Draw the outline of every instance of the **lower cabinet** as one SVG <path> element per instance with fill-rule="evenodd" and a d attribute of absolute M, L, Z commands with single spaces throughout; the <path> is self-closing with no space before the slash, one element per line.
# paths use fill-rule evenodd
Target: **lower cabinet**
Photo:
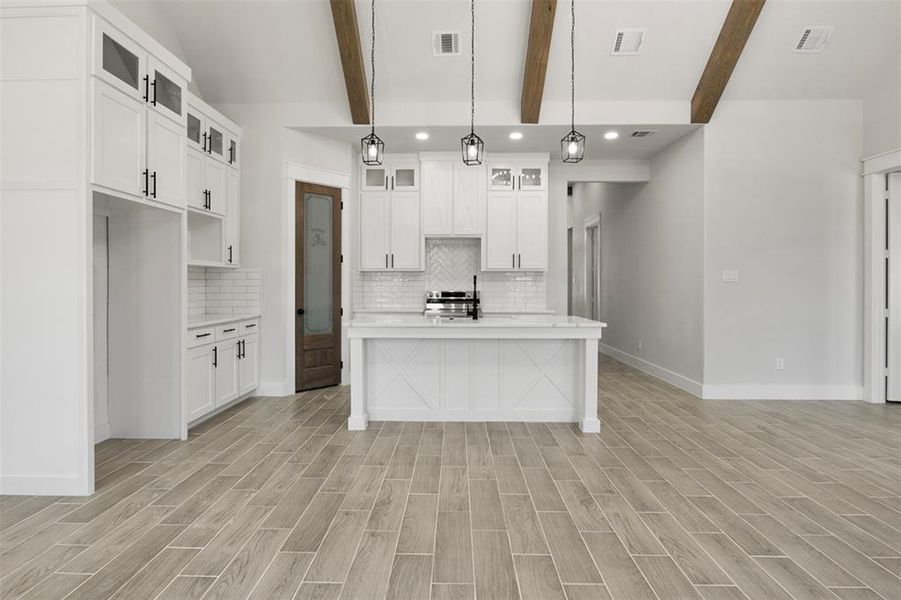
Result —
<path fill-rule="evenodd" d="M 243 333 L 251 330 L 246 326 L 256 327 L 256 322 L 240 324 L 235 323 L 218 329 L 230 329 L 243 334 L 203 344 L 189 349 L 187 355 L 187 402 L 188 422 L 194 421 L 227 403 L 256 389 L 259 384 L 259 334 L 255 332 L 251 333 Z M 195 344 L 199 335 L 193 329 L 189 334 L 189 339 Z"/>

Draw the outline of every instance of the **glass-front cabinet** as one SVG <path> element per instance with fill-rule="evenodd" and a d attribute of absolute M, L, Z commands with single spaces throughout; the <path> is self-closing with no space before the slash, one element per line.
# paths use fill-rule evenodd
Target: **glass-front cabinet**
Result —
<path fill-rule="evenodd" d="M 543 163 L 523 163 L 517 166 L 517 189 L 522 190 L 545 190 L 547 187 L 547 162 Z"/>
<path fill-rule="evenodd" d="M 151 57 L 148 62 L 150 66 L 149 73 L 150 86 L 148 102 L 158 111 L 179 123 L 183 123 L 184 115 L 184 88 L 178 81 L 178 77 L 166 67 Z"/>
<path fill-rule="evenodd" d="M 387 156 L 382 165 L 374 166 L 363 165 L 361 173 L 361 190 L 366 191 L 419 191 L 420 165 L 417 159 L 393 159 Z"/>
<path fill-rule="evenodd" d="M 361 176 L 361 189 L 365 191 L 383 191 L 389 189 L 389 174 L 388 167 L 383 164 L 379 166 L 363 166 Z"/>
<path fill-rule="evenodd" d="M 415 191 L 419 189 L 419 160 L 412 161 L 394 161 L 389 165 L 390 169 L 390 189 L 400 191 Z"/>
<path fill-rule="evenodd" d="M 487 168 L 488 180 L 487 184 L 488 190 L 494 191 L 517 190 L 545 190 L 547 186 L 547 163 L 537 162 L 509 163 L 488 163 Z"/>
<path fill-rule="evenodd" d="M 129 95 L 147 101 L 149 97 L 149 78 L 146 73 L 147 54 L 138 44 L 101 19 L 95 19 L 94 74 Z"/>
<path fill-rule="evenodd" d="M 488 179 L 487 185 L 489 190 L 496 191 L 515 190 L 516 170 L 515 165 L 502 163 L 489 163 L 486 168 Z"/>

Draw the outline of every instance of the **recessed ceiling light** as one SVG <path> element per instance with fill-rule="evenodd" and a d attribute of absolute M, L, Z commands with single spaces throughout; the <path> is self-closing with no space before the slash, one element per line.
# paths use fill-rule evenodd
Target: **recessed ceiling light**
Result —
<path fill-rule="evenodd" d="M 611 130 L 606 132 L 605 131 L 604 138 L 607 140 L 614 140 L 618 138 L 620 134 L 616 131 Z"/>
<path fill-rule="evenodd" d="M 429 139 L 429 134 L 425 132 L 418 132 L 414 135 L 416 139 L 422 141 Z"/>
<path fill-rule="evenodd" d="M 511 132 L 508 137 L 512 140 L 519 140 L 523 138 L 523 134 L 520 132 Z"/>

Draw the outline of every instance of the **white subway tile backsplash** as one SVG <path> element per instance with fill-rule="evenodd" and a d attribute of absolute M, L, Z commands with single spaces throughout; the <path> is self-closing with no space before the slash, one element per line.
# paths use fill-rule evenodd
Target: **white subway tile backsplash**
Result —
<path fill-rule="evenodd" d="M 240 314 L 259 312 L 261 304 L 261 271 L 257 269 L 227 269 L 212 267 L 188 266 L 188 317 L 197 315 Z"/>
<path fill-rule="evenodd" d="M 355 272 L 353 276 L 354 307 L 359 310 L 408 311 L 422 311 L 424 304 L 424 292 L 431 289 L 446 290 L 471 289 L 473 275 L 478 274 L 483 310 L 491 312 L 522 312 L 546 310 L 547 304 L 546 273 L 542 272 L 480 272 L 480 241 L 476 239 L 431 239 L 426 241 L 426 272 Z"/>

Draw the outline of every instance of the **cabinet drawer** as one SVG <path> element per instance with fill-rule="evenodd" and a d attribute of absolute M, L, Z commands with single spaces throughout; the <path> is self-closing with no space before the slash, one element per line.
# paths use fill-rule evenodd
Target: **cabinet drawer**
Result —
<path fill-rule="evenodd" d="M 187 342 L 188 348 L 191 348 L 214 342 L 214 332 L 213 328 L 200 328 L 198 329 L 193 329 L 188 331 L 188 338 Z"/>
<path fill-rule="evenodd" d="M 240 324 L 240 331 L 242 335 L 245 335 L 253 333 L 257 333 L 259 330 L 259 322 L 256 318 L 252 320 L 245 321 Z"/>
<path fill-rule="evenodd" d="M 229 339 L 238 336 L 240 331 L 240 324 L 236 322 L 232 322 L 221 325 L 215 326 L 215 340 L 217 341 Z"/>

